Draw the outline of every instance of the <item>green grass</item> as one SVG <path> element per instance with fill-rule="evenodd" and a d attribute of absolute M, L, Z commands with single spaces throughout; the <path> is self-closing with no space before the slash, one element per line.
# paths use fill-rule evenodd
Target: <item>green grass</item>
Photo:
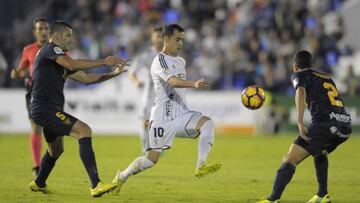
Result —
<path fill-rule="evenodd" d="M 193 173 L 197 155 L 197 140 L 176 139 L 172 150 L 167 150 L 156 167 L 130 178 L 124 186 L 120 196 L 105 195 L 99 199 L 91 198 L 89 192 L 89 181 L 78 155 L 78 148 L 76 140 L 65 137 L 65 152 L 58 162 L 48 181 L 48 185 L 58 192 L 52 195 L 47 195 L 29 192 L 28 185 L 33 179 L 30 169 L 32 165 L 26 136 L 0 136 L 0 202 L 22 203 L 45 202 L 78 202 L 124 202 L 140 203 L 144 202 L 163 203 L 173 203 L 178 202 L 185 203 L 225 203 L 229 202 L 238 203 L 255 202 L 258 198 L 265 197 L 271 190 L 275 173 L 294 136 L 283 136 L 274 137 L 257 137 L 249 138 L 226 136 L 217 136 L 210 159 L 222 161 L 223 168 L 217 173 L 201 180 L 194 177 Z M 349 141 L 345 143 L 330 156 L 329 189 L 333 202 L 350 203 L 359 202 L 360 182 L 360 135 L 354 135 Z M 96 136 L 93 141 L 100 174 L 103 181 L 107 182 L 111 181 L 117 170 L 125 168 L 140 152 L 139 139 L 135 137 Z M 302 163 L 298 168 L 292 181 L 288 186 L 282 198 L 283 202 L 306 202 L 316 191 L 317 187 L 313 164 L 311 158 Z"/>

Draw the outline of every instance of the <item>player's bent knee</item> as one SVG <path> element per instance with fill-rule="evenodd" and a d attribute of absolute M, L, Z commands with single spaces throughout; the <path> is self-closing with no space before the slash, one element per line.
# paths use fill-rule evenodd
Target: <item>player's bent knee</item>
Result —
<path fill-rule="evenodd" d="M 91 137 L 92 133 L 92 129 L 86 123 L 79 121 L 77 121 L 73 127 L 71 134 L 71 136 L 73 136 L 79 139 L 86 137 Z"/>
<path fill-rule="evenodd" d="M 159 159 L 158 157 L 147 157 L 147 159 L 151 161 L 154 165 L 158 163 Z"/>
<path fill-rule="evenodd" d="M 85 123 L 81 122 L 80 129 L 80 134 L 83 136 L 91 136 L 92 132 L 92 130 L 90 126 Z"/>
<path fill-rule="evenodd" d="M 286 154 L 283 158 L 283 163 L 289 163 L 295 166 L 297 166 L 299 163 L 299 161 L 294 157 L 288 154 Z"/>
<path fill-rule="evenodd" d="M 211 123 L 209 124 L 213 126 L 214 124 L 212 120 L 210 120 L 212 119 L 206 116 L 204 116 L 200 118 L 196 125 L 196 128 L 194 128 L 198 131 L 200 131 L 200 130 L 205 124 L 206 123 Z"/>
<path fill-rule="evenodd" d="M 160 156 L 161 153 L 157 151 L 153 151 L 151 150 L 147 152 L 146 158 L 152 162 L 153 162 L 154 165 L 157 164 L 158 160 L 159 160 Z"/>
<path fill-rule="evenodd" d="M 287 154 L 283 156 L 283 158 L 282 162 L 285 163 L 286 162 L 290 162 L 291 159 L 290 156 Z"/>
<path fill-rule="evenodd" d="M 48 151 L 51 157 L 60 157 L 63 152 L 64 152 L 64 148 L 62 147 L 57 147 L 55 148 L 49 148 Z"/>
<path fill-rule="evenodd" d="M 153 160 L 149 159 L 155 166 L 157 164 L 159 159 L 151 159 Z"/>
<path fill-rule="evenodd" d="M 85 125 L 82 132 L 83 137 L 91 137 L 92 133 L 92 131 L 91 127 L 86 124 Z"/>
<path fill-rule="evenodd" d="M 295 166 L 296 166 L 302 162 L 305 159 L 309 156 L 309 154 L 306 150 L 299 146 L 295 144 L 292 144 L 289 151 L 284 157 L 283 163 L 284 162 L 290 163 Z"/>
<path fill-rule="evenodd" d="M 206 140 L 206 142 L 213 144 L 214 140 L 214 123 L 210 118 L 206 117 L 207 119 L 203 124 L 199 131 L 201 139 Z"/>
<path fill-rule="evenodd" d="M 154 166 L 157 162 L 155 162 L 151 160 L 150 160 L 145 157 L 144 160 L 144 166 L 149 168 Z"/>

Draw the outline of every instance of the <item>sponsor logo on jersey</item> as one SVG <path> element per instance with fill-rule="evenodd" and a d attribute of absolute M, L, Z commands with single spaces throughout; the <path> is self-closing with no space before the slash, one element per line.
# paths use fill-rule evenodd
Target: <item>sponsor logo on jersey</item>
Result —
<path fill-rule="evenodd" d="M 349 115 L 341 114 L 337 114 L 333 112 L 330 114 L 329 113 L 330 119 L 334 119 L 333 118 L 338 121 L 340 122 L 344 122 L 347 123 L 351 122 L 351 117 Z"/>
<path fill-rule="evenodd" d="M 54 48 L 54 52 L 57 54 L 64 54 L 64 53 L 60 47 L 56 46 Z"/>
<path fill-rule="evenodd" d="M 169 117 L 171 113 L 172 103 L 171 99 L 170 99 L 166 101 L 165 106 L 165 114 L 168 118 Z"/>
<path fill-rule="evenodd" d="M 164 69 L 163 73 L 164 72 L 167 76 L 168 75 L 170 74 L 170 70 L 168 69 Z"/>
<path fill-rule="evenodd" d="M 347 138 L 351 135 L 347 135 L 340 132 L 336 126 L 331 126 L 330 129 L 331 134 L 334 135 L 335 135 L 341 138 Z"/>

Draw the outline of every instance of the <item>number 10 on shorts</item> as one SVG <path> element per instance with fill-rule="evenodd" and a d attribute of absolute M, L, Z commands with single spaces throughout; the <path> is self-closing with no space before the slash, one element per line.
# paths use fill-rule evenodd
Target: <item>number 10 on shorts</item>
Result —
<path fill-rule="evenodd" d="M 161 127 L 157 128 L 154 128 L 154 132 L 153 130 L 154 134 L 155 139 L 157 137 L 163 137 L 164 131 L 165 130 Z"/>

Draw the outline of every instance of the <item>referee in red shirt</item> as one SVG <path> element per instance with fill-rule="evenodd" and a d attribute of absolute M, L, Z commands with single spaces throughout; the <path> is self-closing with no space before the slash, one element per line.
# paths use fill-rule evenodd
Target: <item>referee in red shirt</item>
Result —
<path fill-rule="evenodd" d="M 22 54 L 21 60 L 18 68 L 13 69 L 10 76 L 14 79 L 19 78 L 25 78 L 26 94 L 26 106 L 29 114 L 29 106 L 31 97 L 32 75 L 32 70 L 36 55 L 42 45 L 48 42 L 49 34 L 49 23 L 47 19 L 43 18 L 36 18 L 33 23 L 33 33 L 35 37 L 36 41 L 35 42 L 24 47 Z M 33 171 L 35 176 L 38 173 L 40 164 L 41 157 L 41 153 L 42 137 L 41 139 L 42 128 L 31 120 L 29 115 L 29 119 L 31 124 L 31 133 L 29 143 L 31 150 L 32 156 L 34 163 Z"/>

